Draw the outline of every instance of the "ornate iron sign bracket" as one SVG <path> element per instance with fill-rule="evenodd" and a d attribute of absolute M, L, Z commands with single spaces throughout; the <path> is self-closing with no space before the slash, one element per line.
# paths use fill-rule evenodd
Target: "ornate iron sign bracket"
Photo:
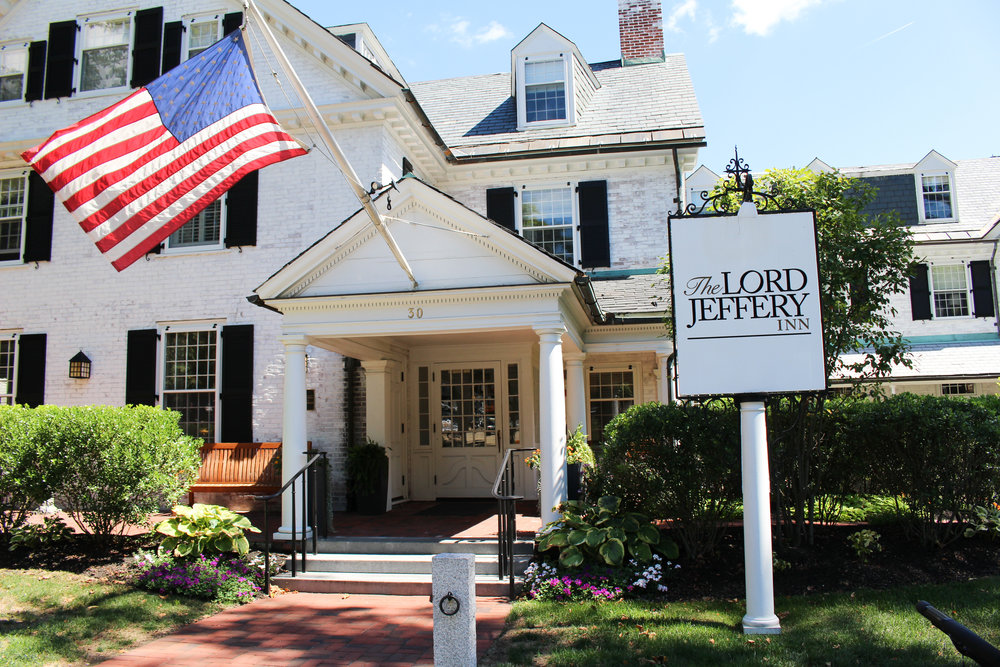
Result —
<path fill-rule="evenodd" d="M 731 210 L 731 195 L 740 194 L 740 203 L 753 202 L 759 210 L 782 210 L 772 193 L 761 192 L 753 189 L 754 183 L 750 167 L 738 154 L 738 149 L 734 147 L 735 156 L 730 162 L 725 171 L 727 178 L 721 185 L 721 192 L 710 196 L 707 190 L 700 191 L 701 202 L 691 202 L 679 213 L 672 217 L 692 217 L 705 214 L 705 209 L 710 205 L 714 214 L 733 214 L 737 211 Z"/>

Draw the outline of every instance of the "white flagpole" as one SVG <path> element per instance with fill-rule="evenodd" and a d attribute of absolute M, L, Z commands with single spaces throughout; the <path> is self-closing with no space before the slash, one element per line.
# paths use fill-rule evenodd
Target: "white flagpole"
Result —
<path fill-rule="evenodd" d="M 341 150 L 333 135 L 284 53 L 263 16 L 251 0 L 244 0 L 244 6 L 260 27 L 265 39 L 277 58 L 280 65 L 302 101 L 306 112 L 324 142 L 331 152 L 345 178 L 371 219 L 376 229 L 383 238 L 402 269 L 406 274 L 415 289 L 418 284 L 407 261 L 393 238 L 370 196 L 362 184 Z"/>

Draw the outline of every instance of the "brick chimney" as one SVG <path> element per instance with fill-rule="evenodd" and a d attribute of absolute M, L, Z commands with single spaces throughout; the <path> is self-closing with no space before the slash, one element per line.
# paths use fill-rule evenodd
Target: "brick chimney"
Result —
<path fill-rule="evenodd" d="M 659 0 L 619 0 L 618 5 L 621 50 L 623 66 L 659 62 L 664 62 L 664 49 L 661 5 Z"/>

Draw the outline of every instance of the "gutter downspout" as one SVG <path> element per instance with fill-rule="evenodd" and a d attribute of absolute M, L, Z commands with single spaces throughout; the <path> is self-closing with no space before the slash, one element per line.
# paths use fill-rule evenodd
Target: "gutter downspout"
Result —
<path fill-rule="evenodd" d="M 1000 336 L 1000 299 L 997 292 L 997 279 L 996 275 L 997 269 L 995 261 L 1000 243 L 1000 238 L 993 241 L 993 252 L 990 261 L 990 276 L 993 299 L 995 327 L 998 329 L 998 336 Z"/>
<path fill-rule="evenodd" d="M 677 148 L 673 148 L 672 151 L 675 176 L 675 188 L 676 192 L 675 201 L 676 205 L 675 213 L 679 214 L 683 211 L 681 195 L 681 174 L 678 159 L 678 153 Z"/>

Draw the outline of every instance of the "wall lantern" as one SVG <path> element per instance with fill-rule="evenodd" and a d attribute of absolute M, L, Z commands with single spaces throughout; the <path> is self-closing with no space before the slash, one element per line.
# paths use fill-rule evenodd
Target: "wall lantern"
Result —
<path fill-rule="evenodd" d="M 69 377 L 77 379 L 89 379 L 91 374 L 91 360 L 81 351 L 69 360 Z"/>

